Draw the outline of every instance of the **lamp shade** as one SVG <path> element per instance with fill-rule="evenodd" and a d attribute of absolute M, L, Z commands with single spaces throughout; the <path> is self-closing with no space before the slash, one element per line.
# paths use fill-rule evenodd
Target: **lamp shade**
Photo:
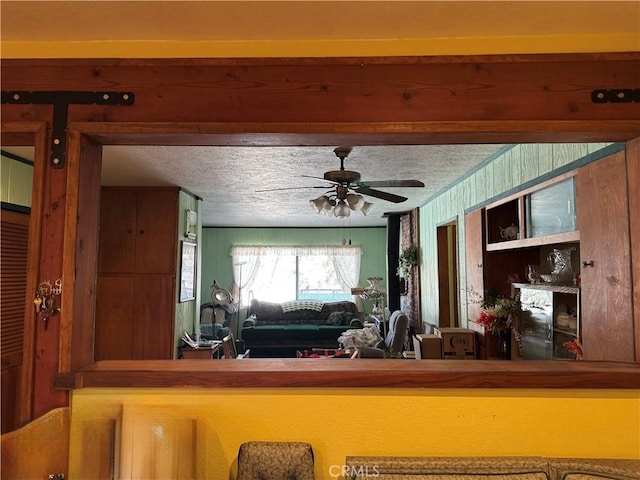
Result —
<path fill-rule="evenodd" d="M 321 213 L 328 203 L 328 199 L 324 196 L 321 196 L 315 199 L 311 200 L 310 199 L 310 204 L 314 210 L 318 213 Z"/>
<path fill-rule="evenodd" d="M 351 193 L 347 195 L 346 200 L 350 208 L 357 211 L 361 209 L 365 202 L 363 196 L 358 194 Z"/>
<path fill-rule="evenodd" d="M 340 200 L 334 209 L 334 215 L 339 218 L 349 217 L 351 209 L 349 207 L 345 202 L 344 200 Z"/>
<path fill-rule="evenodd" d="M 373 206 L 373 204 L 365 201 L 360 209 L 360 212 L 365 216 L 367 215 Z"/>

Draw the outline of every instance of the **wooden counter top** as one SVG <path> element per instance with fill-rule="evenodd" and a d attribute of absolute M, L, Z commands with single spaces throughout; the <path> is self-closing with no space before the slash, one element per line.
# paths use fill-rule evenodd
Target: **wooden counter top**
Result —
<path fill-rule="evenodd" d="M 101 361 L 75 372 L 57 374 L 53 384 L 58 389 L 76 389 L 94 387 L 168 388 L 197 387 L 249 388 L 257 387 L 377 387 L 428 388 L 557 388 L 580 389 L 640 389 L 640 364 L 619 362 L 462 360 L 328 359 L 315 359 L 181 360 L 115 361 Z"/>

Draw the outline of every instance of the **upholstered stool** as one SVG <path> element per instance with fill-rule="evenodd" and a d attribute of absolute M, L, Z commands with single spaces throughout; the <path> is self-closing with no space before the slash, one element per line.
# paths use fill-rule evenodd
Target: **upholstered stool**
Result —
<path fill-rule="evenodd" d="M 302 442 L 277 442 L 251 441 L 242 444 L 239 449 L 238 460 L 238 471 L 237 480 L 314 480 L 314 458 L 311 444 Z"/>

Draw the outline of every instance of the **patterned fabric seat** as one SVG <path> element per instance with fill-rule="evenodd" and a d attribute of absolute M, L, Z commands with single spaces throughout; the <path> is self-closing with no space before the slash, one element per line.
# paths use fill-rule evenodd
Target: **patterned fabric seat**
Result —
<path fill-rule="evenodd" d="M 302 442 L 276 442 L 250 441 L 242 444 L 239 449 L 238 460 L 238 471 L 237 480 L 315 480 L 314 471 L 314 458 L 311 444 Z"/>

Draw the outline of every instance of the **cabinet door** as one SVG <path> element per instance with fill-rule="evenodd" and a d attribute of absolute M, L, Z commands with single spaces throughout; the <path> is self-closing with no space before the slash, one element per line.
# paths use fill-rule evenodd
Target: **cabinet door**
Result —
<path fill-rule="evenodd" d="M 103 188 L 101 192 L 98 259 L 98 273 L 125 273 L 133 271 L 135 263 L 135 233 L 136 221 L 135 194 L 132 190 Z"/>
<path fill-rule="evenodd" d="M 175 302 L 174 280 L 172 276 L 164 275 L 137 275 L 134 281 L 134 287 L 135 297 L 133 307 L 134 335 L 133 346 L 133 359 L 173 359 L 174 310 Z"/>
<path fill-rule="evenodd" d="M 132 344 L 134 332 L 133 326 L 134 284 L 132 276 L 108 275 L 99 275 L 97 279 L 96 311 L 95 318 L 95 343 L 94 360 L 132 360 Z"/>
<path fill-rule="evenodd" d="M 582 300 L 582 337 L 585 360 L 634 361 L 634 346 L 631 293 L 629 226 L 625 153 L 622 151 L 579 169 L 576 181 L 577 204 L 580 241 Z"/>
<path fill-rule="evenodd" d="M 137 194 L 136 209 L 137 215 L 135 269 L 135 273 L 158 273 L 175 274 L 175 267 L 177 260 L 176 246 L 177 240 L 177 214 L 178 190 L 139 190 Z"/>

